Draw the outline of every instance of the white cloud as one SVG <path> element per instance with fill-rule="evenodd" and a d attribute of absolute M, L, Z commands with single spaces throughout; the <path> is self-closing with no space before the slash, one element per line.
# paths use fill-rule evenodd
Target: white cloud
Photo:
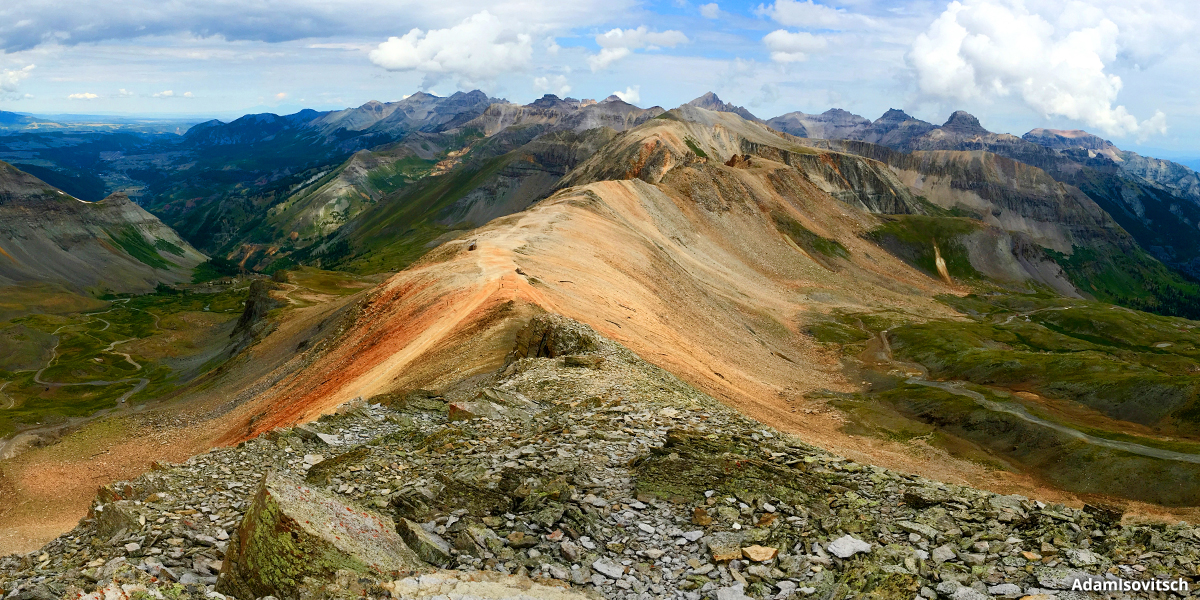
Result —
<path fill-rule="evenodd" d="M 277 101 L 281 101 L 287 98 L 288 96 L 289 95 L 285 92 L 280 92 L 274 95 L 274 99 Z"/>
<path fill-rule="evenodd" d="M 631 50 L 627 48 L 603 48 L 598 54 L 590 56 L 587 60 L 592 71 L 595 72 L 606 68 L 614 62 L 631 54 Z"/>
<path fill-rule="evenodd" d="M 183 97 L 188 98 L 194 98 L 194 94 L 192 92 L 188 91 L 183 94 Z"/>
<path fill-rule="evenodd" d="M 135 95 L 134 93 L 129 91 L 124 88 L 120 88 L 117 93 L 117 97 L 131 97 Z"/>
<path fill-rule="evenodd" d="M 704 4 L 699 6 L 699 10 L 702 17 L 709 19 L 718 19 L 721 12 L 718 3 L 712 3 Z"/>
<path fill-rule="evenodd" d="M 564 75 L 556 75 L 552 77 L 538 77 L 534 79 L 534 87 L 540 91 L 553 93 L 561 97 L 569 94 L 572 89 Z"/>
<path fill-rule="evenodd" d="M 76 0 L 68 4 L 38 0 L 5 0 L 0 7 L 0 53 L 10 53 L 48 44 L 66 46 L 112 40 L 174 35 L 196 38 L 219 38 L 223 40 L 277 42 L 300 40 L 335 43 L 377 39 L 416 27 L 435 30 L 449 27 L 485 9 L 503 20 L 522 23 L 530 33 L 544 33 L 596 26 L 621 18 L 639 5 L 635 0 L 464 0 L 432 3 L 422 0 L 363 1 L 359 0 L 208 0 L 193 2 L 164 2 L 160 0 L 124 0 L 118 4 L 99 0 Z"/>
<path fill-rule="evenodd" d="M 87 93 L 75 93 L 68 95 L 68 99 L 75 100 L 91 100 L 95 99 L 99 97 L 96 93 L 85 92 Z"/>
<path fill-rule="evenodd" d="M 826 48 L 828 41 L 823 37 L 806 32 L 791 32 L 784 30 L 776 30 L 766 35 L 762 40 L 770 50 L 772 60 L 779 62 L 797 62 L 806 60 L 809 54 Z"/>
<path fill-rule="evenodd" d="M 152 94 L 152 97 L 157 98 L 170 98 L 175 96 L 175 93 L 171 90 L 167 90 Z"/>
<path fill-rule="evenodd" d="M 811 0 L 800 1 L 792 0 L 778 0 L 770 6 L 759 5 L 755 10 L 755 14 L 768 17 L 784 26 L 811 29 L 829 29 L 840 30 L 874 26 L 876 22 L 865 16 L 815 3 Z"/>
<path fill-rule="evenodd" d="M 9 70 L 0 71 L 0 91 L 12 93 L 17 91 L 19 83 L 30 76 L 31 72 L 35 69 L 35 65 L 31 64 L 21 69 Z"/>
<path fill-rule="evenodd" d="M 648 30 L 644 25 L 634 29 L 613 29 L 594 38 L 601 49 L 599 53 L 588 58 L 589 66 L 593 72 L 606 68 L 614 62 L 629 55 L 635 50 L 641 49 L 654 50 L 664 47 L 675 47 L 676 45 L 688 43 L 688 38 L 681 32 L 676 30 L 656 31 Z"/>
<path fill-rule="evenodd" d="M 612 95 L 615 95 L 625 102 L 632 104 L 636 104 L 640 99 L 640 85 L 634 85 L 632 86 L 628 86 L 625 91 L 614 91 Z"/>
<path fill-rule="evenodd" d="M 1172 33 L 1185 15 L 1173 15 L 1168 9 L 1158 13 L 1108 9 L 1100 5 L 1023 3 L 1019 0 L 970 0 L 952 3 L 913 43 L 906 59 L 916 74 L 919 91 L 928 97 L 960 101 L 1014 95 L 1045 117 L 1058 116 L 1081 121 L 1113 136 L 1163 134 L 1166 130 L 1166 116 L 1160 112 L 1141 122 L 1122 105 L 1115 105 L 1124 82 L 1109 69 L 1122 56 L 1135 61 L 1148 62 L 1173 47 L 1163 39 L 1176 38 L 1176 46 L 1183 37 Z"/>
<path fill-rule="evenodd" d="M 368 54 L 371 61 L 389 71 L 417 71 L 426 74 L 428 83 L 446 76 L 457 76 L 469 82 L 489 81 L 506 72 L 524 69 L 529 63 L 532 56 L 532 37 L 527 33 L 520 32 L 515 25 L 505 22 L 485 10 L 478 13 L 450 28 L 425 32 L 414 28 L 402 37 L 391 37 Z"/>

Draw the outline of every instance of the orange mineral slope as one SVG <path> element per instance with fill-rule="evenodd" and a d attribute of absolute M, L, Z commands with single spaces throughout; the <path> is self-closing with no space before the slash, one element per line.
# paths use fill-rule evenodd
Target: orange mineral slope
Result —
<path fill-rule="evenodd" d="M 799 432 L 820 443 L 838 424 L 792 413 L 787 404 L 818 388 L 853 390 L 858 382 L 845 381 L 838 358 L 800 334 L 806 323 L 832 309 L 889 309 L 920 317 L 950 315 L 931 296 L 955 290 L 918 272 L 860 237 L 877 222 L 860 199 L 846 195 L 867 185 L 877 190 L 866 201 L 904 204 L 907 190 L 884 166 L 862 158 L 802 148 L 785 136 L 732 115 L 688 108 L 621 135 L 563 181 L 571 186 L 525 211 L 492 221 L 465 238 L 446 243 L 369 294 L 352 326 L 312 365 L 241 407 L 222 441 L 229 444 L 273 428 L 311 420 L 348 400 L 396 391 L 439 387 L 501 366 L 516 327 L 534 310 L 557 312 L 585 323 L 718 398 L 766 422 Z M 776 227 L 781 213 L 819 235 L 841 242 L 849 257 L 814 257 Z"/>

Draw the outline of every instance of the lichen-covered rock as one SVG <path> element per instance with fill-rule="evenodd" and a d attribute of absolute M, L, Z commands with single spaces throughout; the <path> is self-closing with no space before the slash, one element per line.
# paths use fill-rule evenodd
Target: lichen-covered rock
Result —
<path fill-rule="evenodd" d="M 218 591 L 240 598 L 254 598 L 272 595 L 283 598 L 295 597 L 304 578 L 329 579 L 338 571 L 351 571 L 379 577 L 389 577 L 421 571 L 428 568 L 397 534 L 391 520 L 376 513 L 345 504 L 330 494 L 271 472 L 265 476 L 241 525 L 229 545 L 218 584 Z"/>
<path fill-rule="evenodd" d="M 401 519 L 397 528 L 398 532 L 405 542 L 421 559 L 433 564 L 444 566 L 451 560 L 451 549 L 450 544 L 440 537 L 425 530 L 422 526 L 407 519 Z"/>

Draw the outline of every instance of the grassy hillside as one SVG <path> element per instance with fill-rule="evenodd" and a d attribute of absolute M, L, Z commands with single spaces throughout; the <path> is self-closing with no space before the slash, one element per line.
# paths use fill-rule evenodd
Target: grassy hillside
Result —
<path fill-rule="evenodd" d="M 859 374 L 873 382 L 865 393 L 831 397 L 830 403 L 847 414 L 846 432 L 908 444 L 927 444 L 993 469 L 1027 472 L 1069 491 L 1104 494 L 1174 505 L 1191 505 L 1200 489 L 1198 461 L 1173 459 L 1169 453 L 1200 456 L 1200 323 L 1138 311 L 1095 301 L 1062 298 L 1048 294 L 1008 295 L 991 293 L 961 297 L 947 296 L 940 299 L 962 312 L 966 319 L 916 321 L 885 313 L 839 312 L 809 325 L 806 332 L 819 342 L 839 346 L 848 363 L 866 370 Z M 1143 486 L 1136 483 L 1147 476 L 1180 483 L 1176 486 Z M 1103 445 L 1107 442 L 1132 445 L 1133 450 Z"/>
<path fill-rule="evenodd" d="M 127 401 L 134 404 L 161 395 L 182 381 L 181 377 L 194 377 L 221 352 L 228 340 L 228 329 L 241 313 L 245 289 L 234 289 L 212 294 L 184 293 L 166 289 L 159 293 L 108 299 L 107 306 L 85 312 L 29 313 L 0 322 L 0 340 L 19 341 L 19 346 L 0 355 L 0 438 L 19 428 L 64 422 L 70 418 L 89 416 L 100 410 L 115 408 L 118 399 L 139 386 L 140 380 L 149 380 Z"/>

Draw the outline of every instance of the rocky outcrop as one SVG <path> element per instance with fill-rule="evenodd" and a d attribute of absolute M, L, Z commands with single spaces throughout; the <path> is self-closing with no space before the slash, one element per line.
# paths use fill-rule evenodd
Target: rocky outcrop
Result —
<path fill-rule="evenodd" d="M 239 598 L 259 598 L 265 596 L 292 598 L 298 596 L 304 586 L 319 587 L 343 570 L 378 578 L 393 578 L 427 568 L 402 540 L 390 518 L 360 508 L 349 506 L 326 491 L 299 483 L 270 471 L 263 479 L 238 529 L 227 548 L 216 590 Z"/>
<path fill-rule="evenodd" d="M 244 309 L 229 337 L 234 341 L 232 352 L 236 353 L 240 349 L 266 334 L 271 324 L 266 317 L 270 311 L 281 306 L 282 302 L 272 297 L 270 293 L 273 289 L 278 289 L 278 285 L 265 280 L 255 279 L 250 285 Z"/>
<path fill-rule="evenodd" d="M 547 314 L 534 317 L 517 335 L 513 351 L 509 355 L 509 362 L 527 358 L 556 358 L 562 356 L 586 354 L 597 352 L 601 347 L 601 343 L 594 331 L 560 315 Z"/>

